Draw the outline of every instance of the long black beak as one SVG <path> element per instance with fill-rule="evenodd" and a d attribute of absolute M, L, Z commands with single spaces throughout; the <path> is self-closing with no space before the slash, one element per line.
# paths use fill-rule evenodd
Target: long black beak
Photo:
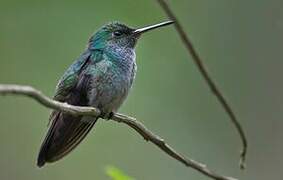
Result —
<path fill-rule="evenodd" d="M 148 26 L 134 30 L 134 34 L 140 35 L 141 34 L 148 31 L 161 27 L 169 25 L 175 22 L 171 21 L 166 21 L 164 22 Z"/>

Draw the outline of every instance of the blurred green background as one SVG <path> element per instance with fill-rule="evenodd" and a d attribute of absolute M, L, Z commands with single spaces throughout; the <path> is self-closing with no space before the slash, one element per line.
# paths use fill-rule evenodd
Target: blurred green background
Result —
<path fill-rule="evenodd" d="M 133 88 L 127 100 L 119 111 L 136 117 L 184 155 L 204 163 L 217 172 L 244 180 L 265 180 L 282 179 L 283 121 L 282 49 L 283 45 L 283 0 L 220 0 L 216 1 L 202 0 L 171 1 L 170 3 L 209 69 L 210 73 L 217 82 L 237 114 L 249 138 L 248 165 L 246 172 L 239 170 L 238 163 L 241 143 L 237 134 L 228 117 L 208 88 L 179 39 L 173 27 L 167 27 L 147 34 L 142 37 L 136 49 L 138 65 L 138 74 Z M 13 83 L 32 85 L 52 97 L 57 81 L 66 69 L 82 52 L 90 35 L 101 26 L 109 21 L 118 20 L 134 27 L 138 27 L 162 21 L 167 19 L 157 3 L 152 0 L 137 1 L 131 0 L 118 1 L 114 0 L 95 1 L 55 0 L 44 1 L 26 0 L 0 0 L 0 83 Z M 46 133 L 49 111 L 26 97 L 0 97 L 0 179 L 42 180 L 59 179 L 109 180 L 104 169 L 109 165 L 116 166 L 130 176 L 140 180 L 182 180 L 186 179 L 203 180 L 210 179 L 195 171 L 187 168 L 166 155 L 153 145 L 144 141 L 137 133 L 120 123 L 100 121 L 82 144 L 66 158 L 54 164 L 48 165 L 41 169 L 36 168 L 36 159 L 40 144 Z"/>

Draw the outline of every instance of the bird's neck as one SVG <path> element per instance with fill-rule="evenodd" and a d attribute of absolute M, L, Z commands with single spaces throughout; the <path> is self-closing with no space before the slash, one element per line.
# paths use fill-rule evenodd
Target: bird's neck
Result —
<path fill-rule="evenodd" d="M 134 60 L 135 58 L 135 52 L 133 48 L 117 46 L 118 45 L 111 45 L 111 44 L 107 46 L 104 51 L 111 60 L 121 62 L 125 61 Z"/>
<path fill-rule="evenodd" d="M 103 54 L 108 57 L 106 59 L 112 63 L 116 68 L 118 70 L 123 74 L 128 75 L 130 75 L 135 68 L 136 66 L 135 57 L 136 57 L 134 49 L 130 48 L 126 48 L 113 45 L 114 46 L 110 45 L 111 46 L 107 46 L 103 52 L 104 52 Z"/>

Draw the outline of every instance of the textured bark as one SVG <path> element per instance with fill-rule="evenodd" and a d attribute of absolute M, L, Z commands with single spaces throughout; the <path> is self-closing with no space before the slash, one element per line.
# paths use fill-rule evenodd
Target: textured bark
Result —
<path fill-rule="evenodd" d="M 205 165 L 185 157 L 179 153 L 167 144 L 163 139 L 156 135 L 148 129 L 140 122 L 134 118 L 123 114 L 116 113 L 109 119 L 117 122 L 126 124 L 140 134 L 146 141 L 150 141 L 157 146 L 163 151 L 173 158 L 182 163 L 186 166 L 192 168 L 213 179 L 218 180 L 236 180 L 235 178 L 223 176 L 216 173 L 208 169 Z M 38 90 L 34 88 L 29 86 L 13 85 L 6 85 L 0 84 L 0 95 L 18 95 L 27 96 L 34 99 L 44 106 L 53 109 L 62 111 L 76 115 L 84 115 L 97 117 L 100 116 L 100 110 L 92 107 L 87 107 L 75 106 L 53 100 L 44 95 L 43 93 Z"/>
<path fill-rule="evenodd" d="M 197 52 L 194 47 L 192 43 L 186 34 L 178 19 L 170 8 L 168 4 L 165 0 L 157 0 L 157 1 L 166 14 L 174 23 L 175 28 L 188 52 L 192 57 L 193 60 L 205 81 L 208 85 L 212 92 L 216 97 L 230 118 L 232 122 L 239 134 L 242 141 L 243 148 L 242 149 L 240 157 L 240 167 L 241 169 L 245 169 L 245 162 L 247 151 L 247 139 L 243 129 L 234 112 L 225 98 L 219 89 L 216 84 L 212 79 L 207 70 L 202 60 Z"/>

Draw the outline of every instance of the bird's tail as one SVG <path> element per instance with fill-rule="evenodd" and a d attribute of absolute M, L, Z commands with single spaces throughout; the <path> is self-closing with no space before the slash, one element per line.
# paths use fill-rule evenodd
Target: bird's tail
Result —
<path fill-rule="evenodd" d="M 64 113 L 59 111 L 56 111 L 51 114 L 51 119 L 52 123 L 48 131 L 47 135 L 42 144 L 40 150 L 38 157 L 37 162 L 38 167 L 42 167 L 46 162 L 53 162 L 58 160 L 62 158 L 74 149 L 86 136 L 92 128 L 96 122 L 97 118 L 93 119 L 93 117 L 88 117 L 76 116 Z M 84 120 L 91 118 L 93 120 Z"/>

